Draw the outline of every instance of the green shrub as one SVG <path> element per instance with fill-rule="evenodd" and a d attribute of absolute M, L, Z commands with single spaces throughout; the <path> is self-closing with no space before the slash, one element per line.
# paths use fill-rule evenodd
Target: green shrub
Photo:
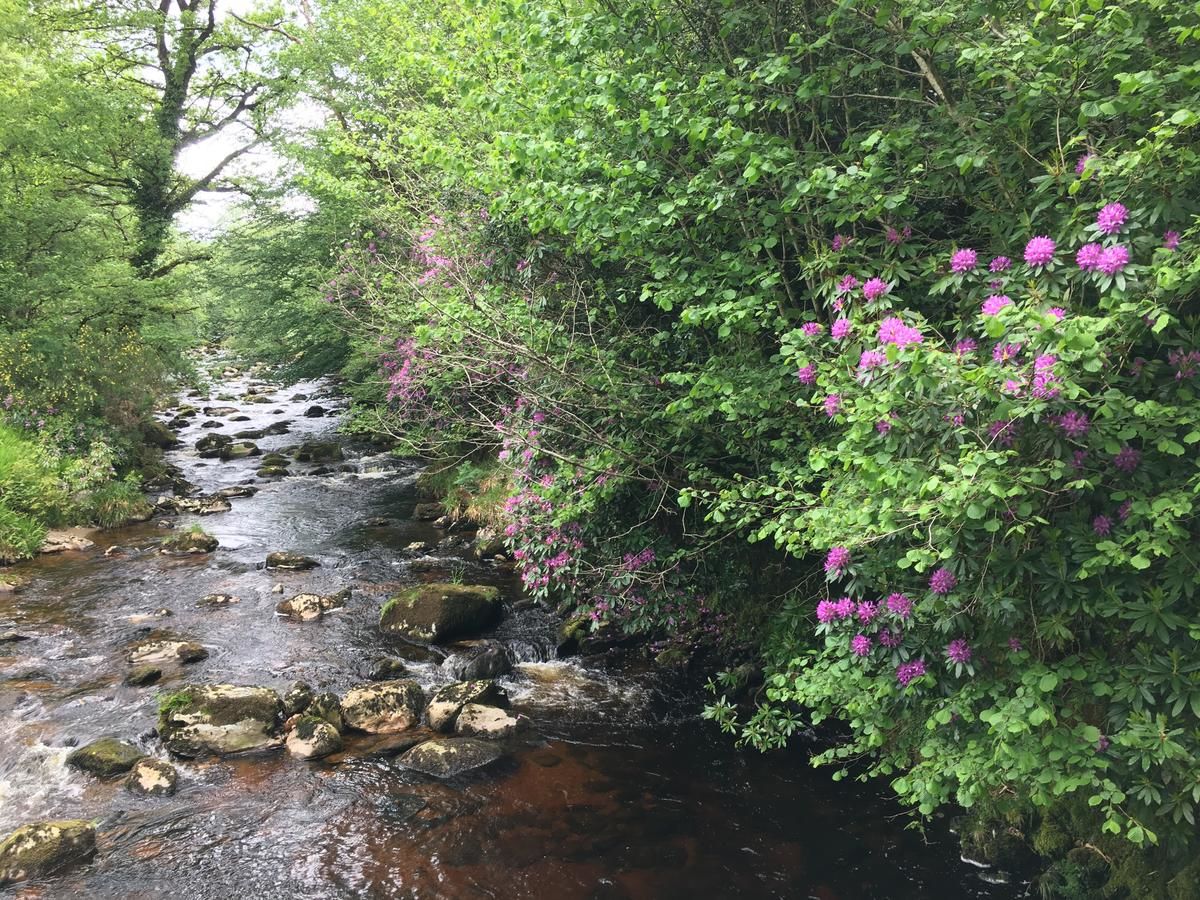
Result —
<path fill-rule="evenodd" d="M 84 505 L 87 521 L 105 528 L 114 527 L 134 521 L 141 521 L 149 517 L 154 509 L 142 493 L 139 479 L 132 474 L 121 481 L 112 482 L 93 491 L 88 497 Z"/>
<path fill-rule="evenodd" d="M 35 555 L 46 533 L 45 527 L 29 516 L 12 510 L 0 498 L 0 563 L 10 563 Z"/>

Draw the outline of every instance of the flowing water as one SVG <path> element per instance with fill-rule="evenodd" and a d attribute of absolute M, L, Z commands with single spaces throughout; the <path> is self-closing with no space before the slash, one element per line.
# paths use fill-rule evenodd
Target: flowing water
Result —
<path fill-rule="evenodd" d="M 432 550 L 443 562 L 413 564 L 412 542 L 439 543 L 446 534 L 412 516 L 418 467 L 352 444 L 333 473 L 311 474 L 318 466 L 295 463 L 286 479 L 255 479 L 259 460 L 201 460 L 193 448 L 197 438 L 287 422 L 290 432 L 255 441 L 266 453 L 314 438 L 335 440 L 339 399 L 324 382 L 269 388 L 269 403 L 219 400 L 217 396 L 241 396 L 255 383 L 243 375 L 217 383 L 211 399 L 188 399 L 197 406 L 235 406 L 236 412 L 192 418 L 169 457 L 203 493 L 251 481 L 259 490 L 219 515 L 170 517 L 96 535 L 95 549 L 43 557 L 15 569 L 32 582 L 17 594 L 0 594 L 0 632 L 14 629 L 31 639 L 0 646 L 0 836 L 26 822 L 51 818 L 90 818 L 100 822 L 95 860 L 51 879 L 9 889 L 24 897 L 325 898 L 889 898 L 1016 897 L 1020 888 L 990 885 L 959 859 L 953 836 L 937 822 L 924 837 L 911 829 L 882 784 L 832 783 L 828 771 L 812 771 L 805 746 L 768 755 L 739 750 L 696 718 L 697 698 L 683 697 L 660 675 L 553 657 L 555 621 L 538 609 L 511 609 L 517 589 L 509 572 L 450 547 Z M 142 798 L 63 765 L 71 747 L 108 734 L 134 741 L 150 755 L 166 757 L 154 733 L 157 697 L 188 683 L 233 683 L 285 688 L 299 680 L 339 694 L 364 681 L 370 665 L 396 649 L 376 628 L 381 603 L 399 585 L 447 576 L 500 585 L 511 603 L 495 634 L 519 663 L 503 683 L 532 730 L 503 762 L 443 783 L 404 769 L 376 742 L 363 738 L 327 761 L 301 762 L 279 753 L 220 760 L 177 761 L 181 786 L 172 798 Z M 167 628 L 204 645 L 210 655 L 148 687 L 127 687 L 125 649 L 154 628 Z M 328 593 L 351 586 L 348 606 L 315 622 L 295 622 L 275 615 L 278 599 L 303 591 Z M 214 554 L 176 558 L 156 551 L 166 523 L 180 528 L 197 522 L 221 541 Z M 293 550 L 319 558 L 321 567 L 307 572 L 267 571 L 262 560 L 273 550 Z M 426 690 L 453 680 L 454 659 L 432 657 L 409 667 Z M 234 594 L 241 602 L 220 608 L 197 607 L 200 596 Z M 313 402 L 330 409 L 328 417 L 304 417 Z"/>

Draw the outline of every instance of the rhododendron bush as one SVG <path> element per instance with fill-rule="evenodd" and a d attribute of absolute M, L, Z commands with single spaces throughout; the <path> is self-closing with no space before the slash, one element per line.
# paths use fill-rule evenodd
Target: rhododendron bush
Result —
<path fill-rule="evenodd" d="M 888 775 L 901 797 L 925 814 L 948 802 L 1051 805 L 1066 796 L 1092 804 L 1097 825 L 1139 843 L 1191 835 L 1200 794 L 1200 546 L 1194 506 L 1200 481 L 1200 349 L 1196 209 L 1200 194 L 1200 15 L 1161 3 L 900 3 L 833 6 L 738 2 L 537 4 L 491 4 L 467 25 L 436 4 L 408 8 L 429 30 L 364 35 L 359 64 L 395 79 L 357 113 L 374 124 L 392 102 L 412 127 L 360 142 L 360 153 L 395 184 L 421 184 L 379 204 L 392 238 L 361 253 L 377 273 L 337 287 L 329 298 L 372 332 L 384 382 L 381 420 L 416 441 L 439 441 L 492 457 L 511 475 L 508 538 L 530 593 L 668 639 L 682 628 L 723 631 L 767 668 L 755 708 L 716 695 L 707 715 L 755 746 L 775 747 L 811 721 L 842 720 L 846 738 L 817 759 L 849 772 Z M 429 42 L 458 63 L 421 92 Z"/>

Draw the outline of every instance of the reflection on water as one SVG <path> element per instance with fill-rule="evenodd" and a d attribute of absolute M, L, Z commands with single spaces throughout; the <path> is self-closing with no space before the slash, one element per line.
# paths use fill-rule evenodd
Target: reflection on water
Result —
<path fill-rule="evenodd" d="M 775 897 L 870 898 L 1013 897 L 1017 889 L 988 886 L 960 862 L 945 828 L 933 827 L 928 843 L 908 829 L 881 785 L 833 784 L 826 773 L 811 771 L 804 748 L 768 756 L 740 751 L 691 717 L 695 702 L 680 703 L 652 673 L 614 673 L 553 657 L 554 619 L 537 609 L 510 613 L 495 633 L 517 665 L 503 681 L 515 706 L 534 725 L 507 759 L 445 784 L 397 767 L 385 741 L 360 737 L 330 761 L 302 764 L 283 754 L 180 763 L 180 790 L 173 798 L 143 799 L 63 766 L 69 746 L 111 733 L 163 755 L 153 731 L 157 696 L 192 681 L 258 684 L 285 690 L 296 679 L 337 693 L 363 681 L 373 662 L 400 649 L 376 632 L 379 607 L 395 586 L 437 575 L 410 571 L 405 546 L 418 541 L 436 545 L 443 533 L 411 518 L 416 467 L 362 447 L 346 446 L 345 471 L 310 475 L 317 465 L 293 462 L 288 478 L 256 482 L 257 495 L 233 500 L 232 511 L 202 518 L 177 516 L 179 528 L 198 521 L 222 543 L 211 557 L 172 558 L 157 553 L 160 520 L 98 536 L 95 551 L 40 558 L 20 568 L 34 580 L 21 594 L 0 594 L 0 630 L 16 629 L 31 640 L 0 646 L 0 835 L 29 820 L 82 816 L 100 821 L 99 851 L 93 863 L 41 884 L 22 886 L 22 896 L 238 898 L 572 898 Z M 257 440 L 264 453 L 334 436 L 336 418 L 304 418 L 303 411 L 328 386 L 309 382 L 273 390 L 270 404 L 222 401 L 247 419 L 204 430 L 199 415 L 180 433 L 185 445 L 170 457 L 204 493 L 255 479 L 258 460 L 201 460 L 191 448 L 201 435 L 259 429 L 286 420 L 291 431 Z M 124 685 L 127 647 L 154 628 L 202 643 L 210 655 L 148 689 Z M 278 584 L 290 593 L 354 590 L 347 607 L 318 621 L 298 623 L 274 615 Z M 283 548 L 315 556 L 323 565 L 309 572 L 279 573 L 261 567 L 267 552 Z M 446 559 L 469 581 L 494 582 L 514 597 L 512 576 L 490 562 Z M 410 672 L 429 690 L 452 679 L 453 653 L 444 664 L 438 655 L 409 663 Z M 217 608 L 197 606 L 200 597 L 215 593 L 234 594 L 240 602 Z M 250 383 L 244 378 L 219 385 L 220 392 L 241 397 Z M 335 410 L 337 398 L 321 395 L 318 403 Z"/>

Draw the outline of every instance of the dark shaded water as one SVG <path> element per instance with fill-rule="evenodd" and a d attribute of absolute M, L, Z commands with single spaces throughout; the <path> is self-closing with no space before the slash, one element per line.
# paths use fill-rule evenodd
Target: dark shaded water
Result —
<path fill-rule="evenodd" d="M 335 898 L 874 898 L 1015 897 L 1021 889 L 987 885 L 959 859 L 952 836 L 937 826 L 924 838 L 910 830 L 883 785 L 838 784 L 808 766 L 805 748 L 768 756 L 739 751 L 694 718 L 695 703 L 683 704 L 652 674 L 615 674 L 575 661 L 550 661 L 554 622 L 540 611 L 509 612 L 496 634 L 522 662 L 505 682 L 516 708 L 533 720 L 532 734 L 499 765 L 443 784 L 405 770 L 365 738 L 330 760 L 304 764 L 283 753 L 212 761 L 177 761 L 181 787 L 174 797 L 147 800 L 63 766 L 71 745 L 109 734 L 133 740 L 154 756 L 164 755 L 153 733 L 157 697 L 186 683 L 223 682 L 285 688 L 296 680 L 340 693 L 366 680 L 366 670 L 390 649 L 375 627 L 380 606 L 394 586 L 449 574 L 514 590 L 512 578 L 495 564 L 446 557 L 442 571 L 415 573 L 406 545 L 445 537 L 430 525 L 412 520 L 416 467 L 347 446 L 348 472 L 311 476 L 312 465 L 294 464 L 288 479 L 254 482 L 260 491 L 217 516 L 175 518 L 179 528 L 198 521 L 222 543 L 210 557 L 174 558 L 156 552 L 162 521 L 103 534 L 92 551 L 43 558 L 18 568 L 34 582 L 19 594 L 0 594 L 0 631 L 16 628 L 34 639 L 0 647 L 0 835 L 34 819 L 81 817 L 101 822 L 96 860 L 57 878 L 16 889 L 28 897 Z M 181 433 L 186 447 L 169 455 L 203 492 L 253 480 L 258 460 L 202 461 L 191 448 L 198 437 L 290 421 L 291 433 L 255 441 L 265 451 L 292 446 L 309 437 L 334 437 L 336 418 L 303 418 L 309 404 L 339 405 L 324 385 L 313 381 L 272 391 L 270 404 L 191 399 L 195 405 L 237 406 L 218 429 L 202 429 L 203 413 Z M 126 687 L 124 650 L 149 628 L 168 628 L 205 645 L 211 656 L 149 688 Z M 331 592 L 349 585 L 355 592 L 346 608 L 317 622 L 297 623 L 275 616 L 277 600 L 301 591 Z M 283 548 L 315 555 L 323 565 L 312 572 L 285 574 L 259 568 L 267 552 Z M 454 679 L 435 659 L 411 668 L 426 689 Z M 199 609 L 195 601 L 212 592 L 237 595 L 241 602 L 219 609 Z M 242 395 L 251 382 L 242 377 L 219 384 L 212 394 Z M 112 543 L 125 552 L 105 557 Z"/>

